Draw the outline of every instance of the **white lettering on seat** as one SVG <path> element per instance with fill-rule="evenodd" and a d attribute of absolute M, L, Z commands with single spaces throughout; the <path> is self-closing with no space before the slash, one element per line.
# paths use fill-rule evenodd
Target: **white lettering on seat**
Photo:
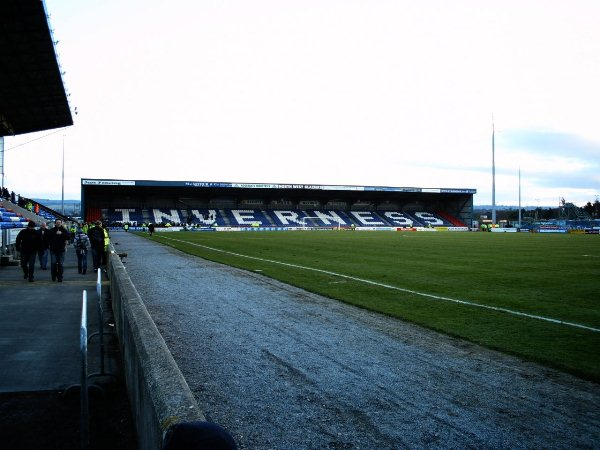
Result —
<path fill-rule="evenodd" d="M 444 222 L 436 217 L 431 213 L 427 212 L 416 212 L 415 215 L 417 218 L 421 219 L 426 223 L 433 225 L 437 225 L 441 226 L 444 225 Z"/>
<path fill-rule="evenodd" d="M 358 221 L 364 225 L 370 226 L 385 225 L 385 223 L 379 220 L 374 217 L 372 212 L 362 211 L 352 211 L 351 213 Z"/>
<path fill-rule="evenodd" d="M 154 222 L 158 224 L 163 223 L 164 219 L 169 223 L 181 223 L 181 218 L 178 210 L 172 209 L 171 208 L 170 213 L 161 211 L 160 209 L 153 209 Z"/>
<path fill-rule="evenodd" d="M 211 225 L 215 223 L 216 222 L 217 212 L 216 210 L 208 210 L 207 214 L 209 218 L 205 219 L 205 215 L 201 214 L 199 210 L 192 210 L 191 212 L 193 216 L 197 218 L 198 219 L 200 223 L 207 225 Z M 210 217 L 211 217 L 213 218 L 211 220 Z"/>
<path fill-rule="evenodd" d="M 328 211 L 328 214 L 322 211 L 315 210 L 314 212 L 315 216 L 319 218 L 325 225 L 332 225 L 332 224 L 336 225 L 340 224 L 341 225 L 346 225 L 346 222 L 334 211 Z"/>
<path fill-rule="evenodd" d="M 277 217 L 282 224 L 284 225 L 288 225 L 291 223 L 289 222 L 296 224 L 302 224 L 302 220 L 299 217 L 298 213 L 297 213 L 293 211 L 283 211 L 275 210 L 277 211 L 273 211 L 273 212 Z"/>
<path fill-rule="evenodd" d="M 122 218 L 121 222 L 125 223 L 126 222 L 131 222 L 129 213 L 131 212 L 135 212 L 137 210 L 133 209 L 115 209 L 115 212 L 119 212 L 122 214 Z"/>
<path fill-rule="evenodd" d="M 390 219 L 395 225 L 405 227 L 412 227 L 413 225 L 413 220 L 406 216 L 402 213 L 398 212 L 391 212 L 389 211 L 384 213 L 384 216 Z"/>
<path fill-rule="evenodd" d="M 254 215 L 256 211 L 252 210 L 231 210 L 232 214 L 239 225 L 252 225 L 256 223 L 262 224 L 262 221 L 256 219 Z"/>

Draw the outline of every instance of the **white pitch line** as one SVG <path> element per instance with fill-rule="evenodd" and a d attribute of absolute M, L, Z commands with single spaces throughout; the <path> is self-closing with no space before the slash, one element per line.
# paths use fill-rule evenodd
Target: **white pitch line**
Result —
<path fill-rule="evenodd" d="M 257 257 L 220 249 L 183 240 L 164 237 L 165 239 L 205 248 L 210 250 L 244 258 L 305 270 L 317 272 L 347 279 L 367 284 L 411 294 L 437 300 L 444 301 L 506 313 L 512 315 L 534 319 L 573 327 L 583 329 L 594 332 L 600 332 L 600 328 L 596 328 L 576 323 L 516 311 L 505 308 L 475 303 L 473 302 L 425 293 L 390 285 L 356 277 L 325 270 L 289 263 Z"/>

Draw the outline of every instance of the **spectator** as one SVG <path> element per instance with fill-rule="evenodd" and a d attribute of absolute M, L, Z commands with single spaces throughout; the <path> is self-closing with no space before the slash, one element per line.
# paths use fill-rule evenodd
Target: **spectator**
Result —
<path fill-rule="evenodd" d="M 92 256 L 93 268 L 95 272 L 100 267 L 103 259 L 104 247 L 104 241 L 105 237 L 101 222 L 97 221 L 94 226 L 88 231 L 88 235 L 90 243 Z"/>
<path fill-rule="evenodd" d="M 108 232 L 108 227 L 105 226 L 101 229 L 103 229 L 104 236 L 104 240 L 103 244 L 104 244 L 102 255 L 102 264 L 105 268 L 105 273 L 106 271 L 106 267 L 108 263 L 108 246 L 110 241 L 109 230 Z"/>
<path fill-rule="evenodd" d="M 69 239 L 69 234 L 62 224 L 62 220 L 57 219 L 53 228 L 49 230 L 49 237 L 48 241 L 51 260 L 51 275 L 52 281 L 62 282 L 63 278 L 63 268 L 66 246 Z"/>
<path fill-rule="evenodd" d="M 69 229 L 70 239 L 70 243 L 73 244 L 73 242 L 77 229 L 75 222 L 72 222 L 70 225 Z"/>
<path fill-rule="evenodd" d="M 78 228 L 76 232 L 75 236 L 73 240 L 74 247 L 76 251 L 78 264 L 78 273 L 80 274 L 85 275 L 87 271 L 87 254 L 90 243 L 88 236 L 85 234 L 81 228 Z"/>
<path fill-rule="evenodd" d="M 29 282 L 34 282 L 34 275 L 35 261 L 37 252 L 40 247 L 40 236 L 36 231 L 34 222 L 30 221 L 27 227 L 19 232 L 16 239 L 16 249 L 21 252 L 21 264 L 24 274 L 24 278 L 29 280 Z"/>
<path fill-rule="evenodd" d="M 38 233 L 40 236 L 40 247 L 38 250 L 38 254 L 40 265 L 40 270 L 47 270 L 48 252 L 48 248 L 49 230 L 47 229 L 47 225 L 44 221 L 40 226 Z"/>

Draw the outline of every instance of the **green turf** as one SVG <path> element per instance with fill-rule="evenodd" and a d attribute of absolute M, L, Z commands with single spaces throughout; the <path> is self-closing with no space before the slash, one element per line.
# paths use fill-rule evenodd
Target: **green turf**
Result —
<path fill-rule="evenodd" d="M 197 232 L 156 233 L 153 239 L 207 259 L 254 271 L 332 298 L 418 324 L 531 360 L 555 367 L 594 381 L 600 381 L 600 333 L 559 324 L 438 300 L 320 272 L 215 251 L 195 244 L 264 259 L 332 272 L 414 291 L 532 314 L 600 329 L 600 238 L 594 235 L 465 233 L 299 231 L 295 232 Z"/>

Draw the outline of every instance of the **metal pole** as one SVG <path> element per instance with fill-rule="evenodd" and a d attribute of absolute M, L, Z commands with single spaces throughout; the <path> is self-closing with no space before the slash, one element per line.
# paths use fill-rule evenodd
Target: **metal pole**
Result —
<path fill-rule="evenodd" d="M 519 202 L 519 206 L 518 217 L 519 228 L 521 228 L 521 218 L 522 220 L 521 214 L 522 216 L 521 207 L 521 170 L 519 166 L 519 187 L 518 191 L 519 199 L 518 197 Z"/>
<path fill-rule="evenodd" d="M 61 212 L 64 217 L 64 167 L 65 155 L 64 148 L 64 144 L 65 136 L 63 133 L 62 150 L 62 183 L 61 204 Z"/>
<path fill-rule="evenodd" d="M 104 324 L 103 319 L 102 299 L 101 288 L 101 269 L 99 268 L 97 272 L 97 283 L 96 287 L 97 295 L 97 303 L 99 322 L 99 333 L 100 347 L 101 363 L 100 373 L 104 374 L 105 369 L 104 360 L 104 349 L 103 328 Z"/>
<path fill-rule="evenodd" d="M 496 209 L 495 188 L 495 134 L 493 116 L 492 119 L 492 225 L 496 225 Z"/>
<path fill-rule="evenodd" d="M 81 449 L 88 449 L 90 441 L 89 438 L 89 402 L 88 395 L 87 372 L 87 291 L 83 290 L 82 308 L 80 334 L 81 362 L 81 376 L 80 399 L 80 425 Z"/>

